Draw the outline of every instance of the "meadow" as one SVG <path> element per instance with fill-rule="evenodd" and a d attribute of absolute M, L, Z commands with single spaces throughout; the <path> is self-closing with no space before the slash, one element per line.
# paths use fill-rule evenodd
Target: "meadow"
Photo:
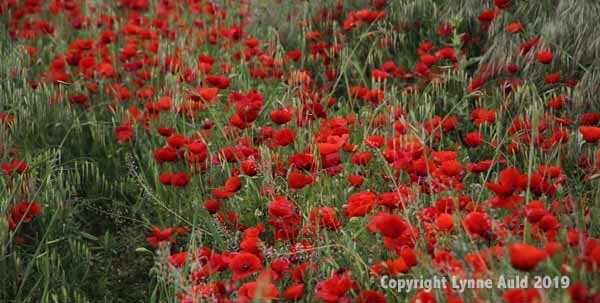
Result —
<path fill-rule="evenodd" d="M 0 292 L 0 303 L 88 303 L 313 302 L 336 303 L 433 302 L 600 303 L 600 33 L 600 2 L 589 0 L 288 0 L 4 0 L 0 2 Z M 449 281 L 445 285 L 425 284 L 428 279 Z"/>

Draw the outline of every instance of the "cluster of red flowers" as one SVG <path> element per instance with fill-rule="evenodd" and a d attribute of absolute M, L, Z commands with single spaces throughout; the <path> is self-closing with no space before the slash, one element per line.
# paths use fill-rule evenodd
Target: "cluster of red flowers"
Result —
<path fill-rule="evenodd" d="M 29 223 L 42 211 L 40 203 L 21 200 L 19 203 L 10 207 L 10 214 L 7 218 L 10 230 L 15 230 L 19 225 Z M 21 175 L 25 175 L 29 167 L 25 161 L 17 159 L 15 159 L 10 162 L 0 164 L 0 170 L 9 180 L 8 187 L 14 187 L 14 183 L 13 179 Z M 25 187 L 20 187 L 21 190 L 24 194 L 28 192 Z"/>
<path fill-rule="evenodd" d="M 396 23 L 392 1 L 372 0 L 369 7 L 356 10 L 338 1 L 296 24 L 301 30 L 292 47 L 252 36 L 248 3 L 229 1 L 221 7 L 212 1 L 169 1 L 117 0 L 119 14 L 111 15 L 104 5 L 83 8 L 83 2 L 54 0 L 47 4 L 33 0 L 21 3 L 10 1 L 0 4 L 0 13 L 9 15 L 8 30 L 11 39 L 22 41 L 32 64 L 46 64 L 38 79 L 27 79 L 31 89 L 75 84 L 57 91 L 48 103 L 111 115 L 116 143 L 147 157 L 140 174 L 150 174 L 158 192 L 191 192 L 202 201 L 191 207 L 214 229 L 200 248 L 184 246 L 193 226 L 154 228 L 147 242 L 153 247 L 173 247 L 166 263 L 186 276 L 193 286 L 177 290 L 181 302 L 238 302 L 315 299 L 325 302 L 391 302 L 370 278 L 424 272 L 455 276 L 489 277 L 496 264 L 504 261 L 520 272 L 536 271 L 548 261 L 566 275 L 584 271 L 597 278 L 600 267 L 600 235 L 588 235 L 589 217 L 598 192 L 573 197 L 568 182 L 579 182 L 585 190 L 600 172 L 600 113 L 591 110 L 578 117 L 568 111 L 579 74 L 560 65 L 559 51 L 514 17 L 518 1 L 494 0 L 473 21 L 480 25 L 470 32 L 454 22 Z M 468 71 L 462 63 L 476 57 L 492 27 L 500 18 L 518 47 L 503 63 Z M 526 80 L 545 92 L 544 106 L 537 111 L 510 113 L 524 105 L 515 101 L 530 67 L 543 71 L 543 78 Z M 446 288 L 438 292 L 420 289 L 409 295 L 412 302 L 469 302 L 464 296 Z M 23 201 L 10 208 L 10 230 L 30 221 L 42 211 L 39 203 Z M 67 46 L 48 55 L 35 41 L 58 34 L 57 28 L 74 33 Z M 541 302 L 545 294 L 539 289 L 501 290 L 505 302 Z M 598 302 L 600 293 L 582 281 L 571 285 L 568 292 L 573 302 Z M 456 72 L 470 73 L 458 91 L 466 101 L 431 100 L 433 93 L 456 86 Z M 10 179 L 29 170 L 26 162 L 17 159 L 1 164 L 1 172 Z M 401 61 L 393 53 L 400 46 L 394 37 L 406 34 L 420 37 Z M 358 60 L 363 39 L 383 51 L 376 56 L 368 55 L 350 72 L 348 60 Z M 0 112 L 0 125 L 8 131 L 15 126 L 15 116 Z M 372 252 L 371 256 L 323 255 L 338 249 L 356 250 L 356 254 Z M 472 241 L 469 252 L 447 242 Z M 236 247 L 227 249 L 215 239 L 225 237 Z M 41 11 L 62 22 L 54 25 L 41 17 Z M 335 239 L 352 237 L 353 249 Z M 474 290 L 472 297 L 483 303 L 486 295 Z M 423 102 L 428 104 L 428 115 L 421 115 Z M 185 224 L 173 217 L 172 226 Z M 362 268 L 368 277 L 360 276 L 356 268 Z"/>

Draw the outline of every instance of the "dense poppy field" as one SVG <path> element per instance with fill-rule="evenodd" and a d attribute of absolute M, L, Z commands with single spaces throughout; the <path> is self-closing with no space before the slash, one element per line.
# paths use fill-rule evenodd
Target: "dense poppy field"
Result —
<path fill-rule="evenodd" d="M 565 0 L 369 0 L 344 1 L 60 0 L 5 0 L 0 3 L 0 77 L 0 302 L 377 302 L 508 302 L 600 302 L 600 2 Z M 421 282 L 430 279 L 492 281 L 494 286 L 425 285 Z M 516 278 L 529 282 L 499 285 L 497 281 Z M 405 285 L 411 279 L 422 284 Z"/>

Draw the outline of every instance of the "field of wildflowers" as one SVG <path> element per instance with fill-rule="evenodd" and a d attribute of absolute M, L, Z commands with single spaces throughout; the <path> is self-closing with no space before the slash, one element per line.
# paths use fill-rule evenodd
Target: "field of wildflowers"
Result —
<path fill-rule="evenodd" d="M 0 303 L 167 302 L 315 302 L 334 303 L 433 302 L 600 303 L 600 2 L 589 0 L 288 0 L 1 0 L 0 11 Z M 399 287 L 405 281 L 431 279 L 493 281 L 494 287 Z M 498 281 L 508 278 L 530 279 L 528 284 L 499 287 Z"/>

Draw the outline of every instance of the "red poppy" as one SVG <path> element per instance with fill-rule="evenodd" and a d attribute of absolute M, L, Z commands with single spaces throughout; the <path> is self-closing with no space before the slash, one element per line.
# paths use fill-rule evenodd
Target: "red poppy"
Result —
<path fill-rule="evenodd" d="M 541 296 L 538 289 L 533 288 L 528 289 L 514 289 L 505 291 L 503 295 L 504 301 L 507 303 L 541 303 L 542 301 Z"/>
<path fill-rule="evenodd" d="M 536 56 L 536 57 L 538 61 L 539 62 L 543 64 L 548 64 L 552 61 L 553 57 L 553 55 L 551 51 L 547 50 L 542 50 L 544 51 L 539 51 Z"/>
<path fill-rule="evenodd" d="M 469 172 L 474 173 L 479 173 L 487 171 L 492 167 L 493 163 L 493 161 L 489 160 L 484 160 L 477 163 L 467 163 L 466 167 Z"/>
<path fill-rule="evenodd" d="M 348 182 L 354 187 L 359 187 L 363 184 L 364 180 L 364 177 L 360 175 L 352 175 L 348 177 Z"/>
<path fill-rule="evenodd" d="M 559 73 L 553 73 L 546 75 L 544 78 L 544 82 L 548 84 L 553 84 L 559 82 L 561 79 L 561 74 Z"/>
<path fill-rule="evenodd" d="M 500 9 L 509 9 L 510 7 L 510 0 L 494 0 L 493 2 L 496 7 Z"/>
<path fill-rule="evenodd" d="M 178 268 L 182 267 L 186 262 L 188 258 L 188 252 L 186 251 L 178 253 L 172 255 L 168 257 L 168 263 L 175 267 Z"/>
<path fill-rule="evenodd" d="M 483 11 L 478 17 L 478 20 L 482 22 L 492 22 L 500 13 L 500 11 L 498 10 L 492 9 L 491 9 Z"/>
<path fill-rule="evenodd" d="M 292 115 L 288 110 L 284 109 L 280 109 L 275 111 L 270 114 L 270 119 L 277 124 L 281 125 L 286 123 L 292 120 Z"/>
<path fill-rule="evenodd" d="M 524 207 L 523 210 L 527 219 L 530 223 L 537 223 L 546 213 L 545 205 L 540 201 L 538 200 L 533 200 Z"/>
<path fill-rule="evenodd" d="M 521 32 L 523 26 L 522 25 L 520 22 L 516 22 L 508 25 L 506 29 L 507 29 L 508 32 L 513 33 L 517 33 Z"/>
<path fill-rule="evenodd" d="M 220 75 L 208 75 L 210 76 L 206 76 L 205 80 L 204 80 L 206 84 L 210 86 L 214 86 L 220 89 L 226 89 L 228 88 L 230 84 L 230 80 L 226 76 Z"/>
<path fill-rule="evenodd" d="M 340 229 L 341 225 L 336 216 L 334 209 L 329 207 L 320 207 L 312 210 L 310 214 L 309 219 L 312 224 L 317 225 L 322 228 L 325 228 L 330 230 L 335 231 Z"/>
<path fill-rule="evenodd" d="M 361 292 L 357 298 L 357 302 L 360 303 L 387 303 L 387 301 L 384 295 L 376 291 L 368 290 L 366 291 Z"/>
<path fill-rule="evenodd" d="M 472 147 L 476 147 L 480 145 L 484 142 L 484 138 L 482 134 L 478 132 L 471 132 L 464 137 L 464 141 L 468 146 Z"/>
<path fill-rule="evenodd" d="M 600 139 L 600 127 L 588 126 L 581 126 L 580 125 L 579 130 L 582 135 L 584 140 L 589 143 L 594 143 L 599 141 Z"/>
<path fill-rule="evenodd" d="M 437 62 L 438 58 L 432 55 L 428 54 L 424 54 L 420 56 L 420 59 L 422 63 L 428 66 L 432 66 L 433 65 Z"/>
<path fill-rule="evenodd" d="M 327 303 L 332 303 L 343 302 L 349 298 L 344 297 L 348 291 L 358 288 L 358 284 L 353 280 L 349 279 L 349 272 L 347 271 L 342 274 L 336 273 L 329 279 L 318 282 L 315 288 L 315 295 L 322 300 Z"/>
<path fill-rule="evenodd" d="M 171 175 L 170 184 L 171 186 L 178 187 L 184 187 L 188 184 L 189 180 L 187 175 L 183 172 L 179 172 Z"/>
<path fill-rule="evenodd" d="M 221 203 L 217 201 L 211 200 L 207 200 L 204 202 L 204 206 L 207 211 L 211 214 L 215 214 L 216 213 L 220 210 L 221 207 Z"/>
<path fill-rule="evenodd" d="M 291 129 L 285 128 L 275 132 L 273 137 L 275 140 L 275 146 L 286 146 L 290 144 L 294 143 L 295 138 L 295 134 Z"/>
<path fill-rule="evenodd" d="M 299 284 L 293 285 L 289 287 L 284 291 L 283 296 L 286 299 L 292 301 L 296 301 L 300 300 L 303 296 L 304 288 L 304 284 L 300 283 L 302 284 Z"/>
<path fill-rule="evenodd" d="M 197 101 L 203 100 L 204 101 L 211 103 L 215 103 L 219 89 L 215 87 L 208 87 L 204 88 L 198 88 L 195 93 L 191 95 L 192 100 Z"/>
<path fill-rule="evenodd" d="M 32 202 L 21 200 L 18 204 L 10 207 L 11 214 L 8 218 L 9 223 L 9 227 L 12 231 L 17 227 L 18 224 L 23 223 L 29 223 L 37 216 L 42 212 L 41 205 L 36 202 Z"/>
<path fill-rule="evenodd" d="M 166 140 L 167 145 L 176 149 L 178 149 L 186 145 L 187 144 L 187 140 L 184 136 L 180 134 L 176 134 L 169 137 Z"/>
<path fill-rule="evenodd" d="M 372 158 L 372 154 L 368 152 L 358 152 L 354 154 L 352 158 L 352 163 L 357 165 L 361 165 L 364 166 L 368 164 Z"/>
<path fill-rule="evenodd" d="M 235 281 L 242 279 L 249 276 L 258 271 L 262 268 L 261 264 L 261 260 L 255 255 L 250 253 L 242 252 L 233 256 L 229 262 L 229 266 L 234 274 L 232 278 Z"/>
<path fill-rule="evenodd" d="M 435 225 L 439 230 L 444 231 L 452 231 L 454 228 L 454 221 L 452 215 L 445 213 L 443 213 L 438 216 L 435 221 Z"/>
<path fill-rule="evenodd" d="M 362 192 L 351 195 L 349 198 L 347 206 L 344 208 L 343 212 L 344 216 L 349 217 L 363 217 L 374 208 L 377 200 L 377 194 L 370 192 Z"/>
<path fill-rule="evenodd" d="M 290 201 L 281 196 L 278 197 L 269 204 L 268 211 L 269 215 L 280 218 L 284 218 L 289 217 L 295 215 L 297 211 L 295 205 Z"/>
<path fill-rule="evenodd" d="M 499 177 L 499 182 L 497 183 L 486 182 L 485 184 L 487 188 L 495 192 L 497 196 L 505 197 L 510 196 L 518 189 L 517 185 L 519 178 L 521 175 L 517 169 L 513 168 L 507 168 L 500 172 Z"/>
<path fill-rule="evenodd" d="M 412 303 L 436 303 L 436 297 L 433 291 L 429 290 L 420 290 L 416 295 L 412 297 L 411 302 Z"/>
<path fill-rule="evenodd" d="M 511 265 L 515 268 L 520 270 L 529 271 L 533 269 L 542 261 L 547 257 L 545 251 L 537 248 L 528 244 L 522 243 L 513 243 L 508 246 L 509 254 Z"/>
<path fill-rule="evenodd" d="M 146 238 L 146 240 L 150 245 L 154 246 L 158 246 L 162 243 L 175 243 L 175 239 L 172 236 L 173 232 L 173 228 L 169 228 L 162 230 L 156 227 L 153 227 L 152 232 L 153 236 L 151 237 Z"/>
<path fill-rule="evenodd" d="M 121 143 L 128 143 L 133 137 L 133 128 L 131 127 L 131 123 L 128 122 L 130 121 L 126 121 L 120 126 L 115 128 L 115 134 L 118 142 Z"/>
<path fill-rule="evenodd" d="M 314 182 L 314 178 L 311 176 L 306 176 L 302 174 L 294 172 L 292 172 L 288 177 L 288 186 L 293 189 L 301 189 L 306 186 L 311 184 Z"/>
<path fill-rule="evenodd" d="M 28 168 L 28 166 L 26 162 L 21 160 L 16 160 L 16 159 L 9 163 L 4 163 L 0 166 L 0 170 L 5 174 L 9 176 L 10 176 L 15 172 L 19 174 L 23 174 Z"/>
<path fill-rule="evenodd" d="M 367 227 L 368 230 L 377 232 L 381 233 L 385 237 L 396 238 L 403 234 L 407 227 L 407 223 L 400 217 L 386 212 L 380 212 L 369 218 L 369 223 Z"/>
<path fill-rule="evenodd" d="M 228 191 L 229 192 L 234 192 L 238 191 L 241 187 L 241 182 L 239 177 L 235 176 L 234 176 L 227 179 L 224 186 L 224 190 Z"/>
<path fill-rule="evenodd" d="M 259 281 L 246 283 L 241 286 L 238 292 L 242 300 L 241 302 L 270 302 L 277 299 L 279 295 L 279 291 L 276 286 L 268 281 L 257 280 Z"/>
<path fill-rule="evenodd" d="M 491 226 L 491 221 L 487 214 L 479 212 L 471 212 L 466 215 L 462 222 L 463 227 L 467 233 L 473 238 L 480 238 L 478 237 L 489 238 L 491 231 L 492 224 Z"/>

